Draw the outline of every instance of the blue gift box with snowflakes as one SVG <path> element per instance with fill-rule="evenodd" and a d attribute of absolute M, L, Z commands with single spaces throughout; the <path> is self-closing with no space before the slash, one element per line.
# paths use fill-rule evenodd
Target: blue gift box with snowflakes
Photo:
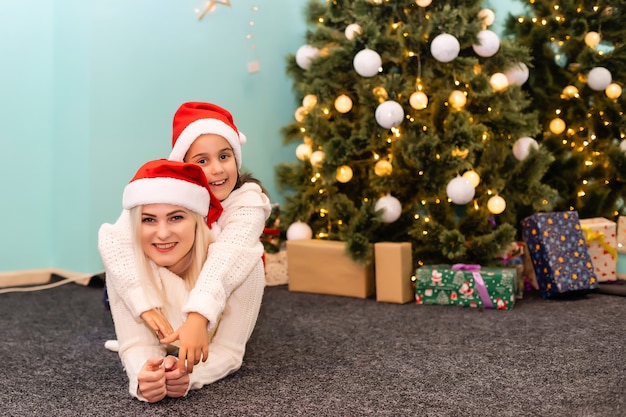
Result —
<path fill-rule="evenodd" d="M 538 213 L 521 220 L 523 234 L 530 254 L 542 298 L 554 298 L 559 296 L 584 294 L 599 287 L 578 215 L 576 211 Z"/>

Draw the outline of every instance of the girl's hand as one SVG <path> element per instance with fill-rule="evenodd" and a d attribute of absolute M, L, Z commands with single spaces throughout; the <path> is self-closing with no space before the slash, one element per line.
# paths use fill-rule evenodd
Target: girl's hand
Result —
<path fill-rule="evenodd" d="M 208 358 L 208 343 L 209 341 L 207 328 L 208 320 L 203 316 L 197 313 L 193 312 L 188 314 L 187 319 L 183 325 L 171 335 L 160 340 L 161 343 L 166 344 L 172 343 L 176 340 L 180 340 L 179 349 L 179 354 L 178 356 L 181 368 L 185 369 L 188 373 L 192 373 L 194 365 L 198 364 L 201 359 L 204 363 Z"/>
<path fill-rule="evenodd" d="M 173 356 L 167 356 L 165 359 L 163 364 L 165 371 L 166 386 L 167 396 L 173 398 L 183 397 L 186 393 L 190 382 L 189 374 L 184 369 L 179 366 L 179 360 Z"/>
<path fill-rule="evenodd" d="M 142 313 L 140 317 L 156 334 L 159 339 L 169 336 L 173 333 L 173 329 L 167 318 L 163 314 L 159 309 L 152 309 Z"/>
<path fill-rule="evenodd" d="M 167 392 L 165 373 L 164 367 L 160 366 L 164 363 L 164 358 L 152 357 L 146 361 L 138 375 L 138 388 L 139 392 L 148 402 L 152 403 L 160 401 L 166 396 Z"/>

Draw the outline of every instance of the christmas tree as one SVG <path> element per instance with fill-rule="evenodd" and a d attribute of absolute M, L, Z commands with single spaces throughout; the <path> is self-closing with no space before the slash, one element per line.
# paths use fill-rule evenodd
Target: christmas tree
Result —
<path fill-rule="evenodd" d="M 346 241 L 347 250 L 354 260 L 365 261 L 371 256 L 373 242 L 412 242 L 415 264 L 452 263 L 490 263 L 519 237 L 519 219 L 537 211 L 550 211 L 555 192 L 541 181 L 553 157 L 535 142 L 532 136 L 539 132 L 538 116 L 530 107 L 530 99 L 520 86 L 527 80 L 530 58 L 528 48 L 521 47 L 488 29 L 495 17 L 492 10 L 481 8 L 481 1 L 381 0 L 310 1 L 306 11 L 309 27 L 304 45 L 288 57 L 287 72 L 293 79 L 294 89 L 302 104 L 295 113 L 295 121 L 284 128 L 285 143 L 299 143 L 296 152 L 299 161 L 276 166 L 278 183 L 286 197 L 281 212 L 282 228 L 302 222 L 311 227 L 314 238 Z"/>
<path fill-rule="evenodd" d="M 542 131 L 536 138 L 556 157 L 546 176 L 546 182 L 559 192 L 554 208 L 559 211 L 577 210 L 581 218 L 604 217 L 611 219 L 626 214 L 626 153 L 624 107 L 623 83 L 626 79 L 626 28 L 624 24 L 625 1 L 606 0 L 586 1 L 574 0 L 552 1 L 532 0 L 526 7 L 524 16 L 510 16 L 506 26 L 506 32 L 531 49 L 534 67 L 524 88 L 529 92 L 540 112 Z"/>

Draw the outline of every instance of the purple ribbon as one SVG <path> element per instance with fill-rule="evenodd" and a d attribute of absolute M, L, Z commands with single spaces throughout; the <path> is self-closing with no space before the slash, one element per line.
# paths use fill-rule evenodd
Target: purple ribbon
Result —
<path fill-rule="evenodd" d="M 494 308 L 490 298 L 483 279 L 479 272 L 481 267 L 477 264 L 456 264 L 452 266 L 452 270 L 456 271 L 460 270 L 472 272 L 473 277 L 475 282 L 475 286 L 483 303 L 486 308 Z"/>

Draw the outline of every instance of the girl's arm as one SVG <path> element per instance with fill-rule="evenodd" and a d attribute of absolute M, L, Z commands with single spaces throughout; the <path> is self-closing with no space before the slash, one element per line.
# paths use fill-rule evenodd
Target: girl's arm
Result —
<path fill-rule="evenodd" d="M 271 205 L 268 198 L 257 184 L 247 183 L 240 188 L 232 192 L 230 196 L 222 202 L 224 211 L 217 223 L 221 230 L 215 242 L 210 244 L 207 258 L 196 284 L 183 308 L 183 313 L 197 312 L 209 320 L 209 330 L 213 329 L 225 307 L 227 298 L 246 279 L 253 269 L 261 260 L 264 249 L 260 239 L 266 221 L 271 211 Z"/>

